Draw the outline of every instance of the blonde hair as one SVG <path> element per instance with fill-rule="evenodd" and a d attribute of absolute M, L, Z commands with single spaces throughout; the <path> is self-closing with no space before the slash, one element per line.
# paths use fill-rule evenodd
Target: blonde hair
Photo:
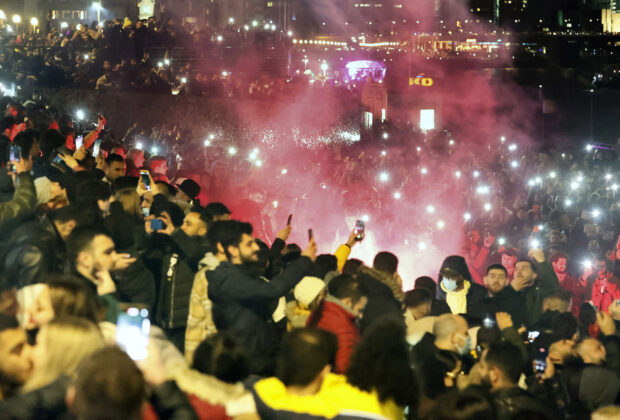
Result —
<path fill-rule="evenodd" d="M 123 208 L 124 212 L 128 214 L 133 217 L 141 217 L 140 196 L 134 188 L 125 188 L 118 191 L 115 196 L 115 201 L 120 202 Z"/>
<path fill-rule="evenodd" d="M 51 383 L 63 375 L 73 376 L 77 371 L 79 364 L 92 353 L 104 346 L 104 341 L 101 333 L 97 325 L 87 319 L 75 317 L 65 317 L 52 320 L 48 325 L 42 327 L 37 338 L 37 345 L 44 345 L 45 351 L 44 359 L 39 366 L 35 366 L 32 376 L 21 391 L 26 392 L 41 388 Z"/>

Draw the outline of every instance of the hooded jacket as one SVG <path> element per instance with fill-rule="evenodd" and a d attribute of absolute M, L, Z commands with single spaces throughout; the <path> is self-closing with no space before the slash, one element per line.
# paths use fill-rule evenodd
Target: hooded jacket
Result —
<path fill-rule="evenodd" d="M 227 331 L 240 342 L 244 344 L 249 354 L 250 369 L 252 373 L 261 374 L 270 374 L 274 368 L 274 357 L 279 346 L 280 335 L 271 317 L 279 298 L 287 293 L 305 276 L 309 274 L 313 267 L 313 263 L 308 257 L 300 257 L 289 265 L 284 271 L 269 282 L 261 278 L 252 275 L 241 266 L 223 262 L 214 270 L 205 273 L 209 280 L 208 294 L 213 303 L 213 318 L 216 328 L 220 331 Z"/>
<path fill-rule="evenodd" d="M 442 284 L 443 277 L 441 273 L 447 268 L 457 271 L 469 284 L 469 288 L 466 295 L 466 314 L 475 317 L 481 317 L 485 315 L 485 310 L 484 299 L 487 294 L 486 288 L 477 284 L 472 281 L 472 278 L 464 258 L 460 256 L 449 256 L 444 261 L 442 265 L 438 276 L 439 286 L 437 289 L 437 299 L 443 301 L 447 301 L 447 294 L 450 293 L 445 290 Z"/>

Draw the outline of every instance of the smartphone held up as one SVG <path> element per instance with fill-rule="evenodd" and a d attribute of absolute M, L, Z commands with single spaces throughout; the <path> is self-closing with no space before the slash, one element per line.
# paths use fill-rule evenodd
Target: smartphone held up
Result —
<path fill-rule="evenodd" d="M 140 309 L 136 307 L 129 307 L 123 312 L 119 313 L 117 321 L 116 343 L 134 360 L 142 360 L 147 357 L 148 353 L 147 349 L 149 338 L 150 328 L 149 311 L 145 308 Z"/>

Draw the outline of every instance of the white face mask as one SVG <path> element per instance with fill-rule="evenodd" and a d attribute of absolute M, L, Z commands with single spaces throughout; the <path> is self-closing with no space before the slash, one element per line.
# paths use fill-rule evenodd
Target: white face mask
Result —
<path fill-rule="evenodd" d="M 447 291 L 455 291 L 457 288 L 458 287 L 457 280 L 453 279 L 445 278 L 442 279 L 442 284 Z"/>

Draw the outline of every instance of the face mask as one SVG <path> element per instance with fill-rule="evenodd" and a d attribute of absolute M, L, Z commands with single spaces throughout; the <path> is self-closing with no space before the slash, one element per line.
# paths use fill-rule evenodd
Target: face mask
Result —
<path fill-rule="evenodd" d="M 457 281 L 453 279 L 443 278 L 442 283 L 442 284 L 446 290 L 451 292 L 456 290 L 458 286 L 457 283 Z"/>
<path fill-rule="evenodd" d="M 464 336 L 460 336 L 465 338 L 465 343 L 462 347 L 456 344 L 455 345 L 459 354 L 461 355 L 465 355 L 469 353 L 471 349 L 471 337 L 468 335 Z"/>

